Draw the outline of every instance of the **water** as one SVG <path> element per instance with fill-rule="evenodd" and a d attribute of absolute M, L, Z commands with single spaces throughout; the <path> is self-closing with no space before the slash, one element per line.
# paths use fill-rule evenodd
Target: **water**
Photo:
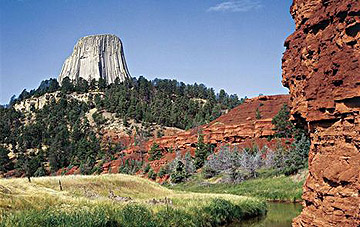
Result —
<path fill-rule="evenodd" d="M 291 227 L 292 219 L 299 215 L 302 209 L 302 205 L 298 203 L 268 203 L 268 212 L 266 216 L 256 218 L 252 219 L 239 223 L 233 223 L 227 226 L 229 227 L 261 227 Z"/>

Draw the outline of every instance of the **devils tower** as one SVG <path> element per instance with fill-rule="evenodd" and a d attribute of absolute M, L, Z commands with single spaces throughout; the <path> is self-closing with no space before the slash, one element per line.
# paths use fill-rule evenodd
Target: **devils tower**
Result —
<path fill-rule="evenodd" d="M 103 77 L 107 82 L 109 84 L 114 82 L 117 77 L 121 82 L 130 77 L 129 71 L 128 71 L 124 55 L 123 46 L 121 41 L 116 35 L 105 34 L 107 35 L 93 35 L 84 37 L 79 40 L 75 46 L 72 54 L 65 61 L 58 79 L 60 84 L 65 77 L 69 77 L 72 81 L 79 79 L 80 77 L 88 81 L 94 80 L 98 80 Z"/>

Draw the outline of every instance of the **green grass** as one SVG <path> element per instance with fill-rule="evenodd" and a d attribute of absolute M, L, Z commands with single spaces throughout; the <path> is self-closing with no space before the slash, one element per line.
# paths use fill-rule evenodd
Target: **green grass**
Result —
<path fill-rule="evenodd" d="M 260 199 L 234 195 L 211 193 L 199 193 L 176 191 L 163 187 L 155 183 L 139 177 L 121 174 L 110 174 L 112 175 L 88 176 L 69 176 L 33 178 L 31 184 L 24 178 L 12 179 L 0 179 L 0 226 L 217 226 L 236 221 L 240 221 L 252 217 L 264 215 L 267 209 L 265 202 Z M 117 195 L 125 197 L 129 196 L 133 199 L 129 202 L 118 202 L 109 198 L 109 189 Z M 149 200 L 166 198 L 171 200 L 173 204 L 150 204 Z M 62 181 L 63 191 L 59 190 L 58 180 Z"/>
<path fill-rule="evenodd" d="M 238 184 L 212 183 L 211 184 L 211 180 L 207 181 L 204 180 L 198 175 L 188 182 L 171 186 L 169 186 L 170 189 L 193 192 L 212 193 L 222 193 L 245 196 L 255 197 L 272 201 L 285 201 L 292 202 L 301 200 L 302 188 L 304 180 L 297 181 L 289 177 L 283 175 L 274 177 L 260 178 L 248 180 Z"/>

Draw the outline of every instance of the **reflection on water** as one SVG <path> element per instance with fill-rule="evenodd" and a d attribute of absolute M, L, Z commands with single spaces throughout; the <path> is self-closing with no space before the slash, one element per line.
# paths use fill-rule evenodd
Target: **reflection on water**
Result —
<path fill-rule="evenodd" d="M 229 227 L 233 227 L 237 226 L 242 227 L 291 227 L 292 219 L 300 214 L 300 213 L 302 209 L 302 205 L 297 203 L 296 204 L 292 203 L 268 203 L 268 212 L 266 216 L 248 220 L 240 223 L 233 223 L 227 226 Z"/>

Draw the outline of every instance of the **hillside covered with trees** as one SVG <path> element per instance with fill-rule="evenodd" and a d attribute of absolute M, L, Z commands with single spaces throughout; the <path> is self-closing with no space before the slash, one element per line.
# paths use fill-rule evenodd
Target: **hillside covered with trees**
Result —
<path fill-rule="evenodd" d="M 95 108 L 99 111 L 103 110 L 114 114 L 123 120 L 123 124 L 127 125 L 129 119 L 142 123 L 154 123 L 161 125 L 186 129 L 210 122 L 227 110 L 239 105 L 242 101 L 235 95 L 228 95 L 223 89 L 216 95 L 214 90 L 202 84 L 189 85 L 173 80 L 166 80 L 156 79 L 151 81 L 141 77 L 119 83 L 118 81 L 109 85 L 102 79 L 89 83 L 83 79 L 73 82 L 66 77 L 60 86 L 55 79 L 43 81 L 38 88 L 29 92 L 25 90 L 17 97 L 12 97 L 8 107 L 0 107 L 0 153 L 2 166 L 0 171 L 7 172 L 15 169 L 18 174 L 25 173 L 29 176 L 40 176 L 55 172 L 61 168 L 75 166 L 80 166 L 82 173 L 89 174 L 93 172 L 97 160 L 104 160 L 123 149 L 121 144 L 115 145 L 105 148 L 97 134 L 97 129 L 91 126 L 86 115 L 90 109 Z M 15 110 L 14 106 L 28 99 L 39 97 L 55 92 L 59 92 L 56 99 L 49 100 L 48 104 L 41 108 L 31 108 L 30 114 Z M 72 94 L 85 94 L 91 91 L 99 92 L 90 98 L 88 102 L 67 98 Z M 101 115 L 91 115 L 97 123 L 101 125 L 102 121 Z"/>

